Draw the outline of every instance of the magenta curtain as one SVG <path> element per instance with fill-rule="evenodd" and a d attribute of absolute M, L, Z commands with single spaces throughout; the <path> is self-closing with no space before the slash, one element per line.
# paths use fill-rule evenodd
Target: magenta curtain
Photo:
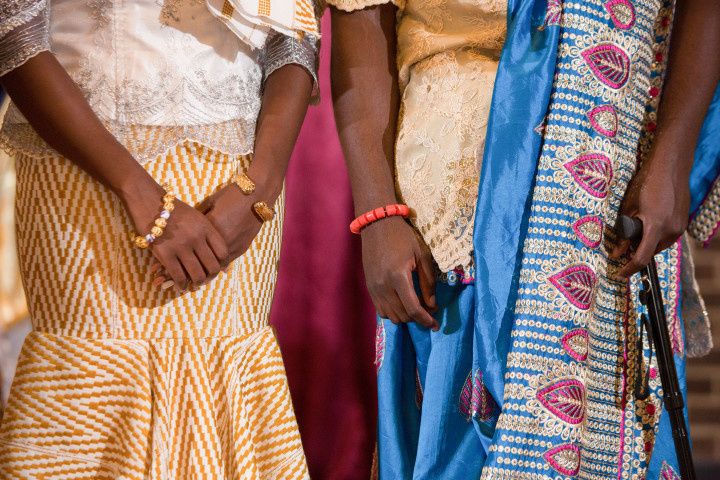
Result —
<path fill-rule="evenodd" d="M 376 419 L 376 379 L 374 365 L 374 310 L 365 289 L 361 263 L 359 238 L 349 233 L 348 225 L 353 216 L 349 183 L 335 127 L 330 91 L 329 72 L 330 22 L 327 14 L 324 19 L 320 74 L 321 104 L 309 110 L 288 171 L 286 186 L 287 200 L 285 228 L 278 283 L 271 319 L 277 330 L 289 380 L 291 392 L 312 480 L 365 480 L 369 478 L 375 441 Z"/>

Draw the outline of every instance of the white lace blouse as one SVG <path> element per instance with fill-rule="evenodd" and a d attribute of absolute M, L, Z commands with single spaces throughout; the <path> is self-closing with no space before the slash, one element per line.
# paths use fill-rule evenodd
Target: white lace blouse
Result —
<path fill-rule="evenodd" d="M 0 0 L 0 75 L 7 73 L 41 51 L 51 50 L 82 90 L 96 114 L 140 161 L 153 158 L 175 144 L 187 140 L 193 140 L 229 154 L 246 154 L 252 151 L 264 79 L 277 68 L 288 63 L 302 64 L 315 76 L 317 57 L 317 39 L 308 35 L 302 40 L 275 33 L 270 35 L 264 48 L 255 50 L 238 39 L 224 24 L 211 14 L 203 0 L 39 0 Z M 47 148 L 30 130 L 22 115 L 11 105 L 3 129 L 5 141 L 27 150 Z"/>

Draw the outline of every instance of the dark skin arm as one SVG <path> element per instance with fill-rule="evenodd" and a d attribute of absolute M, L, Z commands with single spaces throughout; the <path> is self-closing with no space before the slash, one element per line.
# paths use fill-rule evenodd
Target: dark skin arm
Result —
<path fill-rule="evenodd" d="M 640 218 L 643 223 L 643 238 L 633 251 L 629 241 L 621 241 L 610 256 L 616 259 L 629 252 L 630 258 L 619 274 L 627 277 L 647 266 L 655 254 L 671 246 L 687 228 L 690 202 L 689 179 L 694 153 L 704 117 L 720 77 L 720 57 L 717 53 L 720 49 L 720 3 L 716 0 L 678 0 L 674 30 L 672 34 L 668 64 L 668 74 L 658 112 L 656 137 L 649 156 L 644 161 L 629 185 L 622 207 L 622 213 Z"/>
<path fill-rule="evenodd" d="M 148 233 L 162 206 L 163 189 L 107 130 L 93 112 L 82 93 L 51 52 L 42 52 L 19 67 L 0 78 L 0 82 L 31 125 L 49 145 L 115 193 L 125 206 L 137 233 Z M 216 274 L 227 262 L 228 250 L 224 240 L 206 217 L 178 199 L 164 235 L 151 248 L 154 255 L 173 279 L 179 289 L 183 289 L 191 282 L 199 283 Z M 128 240 L 128 249 L 132 247 Z"/>
<path fill-rule="evenodd" d="M 337 126 L 349 172 L 357 215 L 388 204 L 398 203 L 394 183 L 394 150 L 399 100 L 399 93 L 395 60 L 395 6 L 382 5 L 350 13 L 332 10 L 332 89 Z M 368 289 L 378 314 L 397 323 L 414 321 L 429 328 L 437 329 L 439 325 L 430 313 L 436 309 L 435 288 L 435 271 L 429 250 L 410 225 L 397 216 L 372 223 L 362 231 L 363 264 Z M 413 287 L 412 272 L 417 272 L 422 296 L 418 297 Z"/>
<path fill-rule="evenodd" d="M 202 203 L 200 209 L 216 227 L 229 246 L 231 260 L 241 256 L 250 246 L 262 224 L 252 211 L 252 205 L 258 201 L 264 201 L 272 206 L 282 191 L 284 179 L 290 158 L 306 113 L 313 87 L 313 79 L 304 67 L 294 64 L 289 64 L 278 69 L 269 76 L 265 84 L 260 115 L 258 119 L 253 160 L 246 174 L 256 183 L 255 193 L 245 196 L 235 184 L 225 186 Z"/>

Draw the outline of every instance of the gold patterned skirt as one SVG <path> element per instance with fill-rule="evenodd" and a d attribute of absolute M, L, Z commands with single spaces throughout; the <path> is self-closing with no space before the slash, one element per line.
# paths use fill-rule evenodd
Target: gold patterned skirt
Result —
<path fill-rule="evenodd" d="M 0 426 L 0 478 L 5 479 L 254 479 L 307 479 L 307 470 L 279 349 L 268 319 L 276 276 L 282 229 L 282 214 L 264 226 L 248 252 L 208 285 L 180 295 L 151 286 L 151 253 L 134 249 L 127 239 L 131 226 L 121 204 L 110 192 L 69 161 L 53 153 L 41 158 L 17 154 L 17 228 L 20 265 L 34 329 L 24 344 L 6 412 Z M 231 157 L 186 141 L 145 166 L 157 181 L 170 184 L 180 199 L 195 204 L 249 163 L 249 157 Z M 283 198 L 276 207 L 283 213 Z"/>

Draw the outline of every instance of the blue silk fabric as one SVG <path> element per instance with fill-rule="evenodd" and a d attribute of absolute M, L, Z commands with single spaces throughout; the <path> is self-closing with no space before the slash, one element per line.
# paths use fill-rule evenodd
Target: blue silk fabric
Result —
<path fill-rule="evenodd" d="M 379 398 L 378 466 L 380 479 L 563 479 L 680 478 L 667 414 L 663 408 L 657 363 L 638 321 L 644 310 L 638 299 L 638 277 L 626 282 L 615 274 L 619 265 L 609 260 L 605 248 L 628 182 L 652 140 L 651 132 L 664 73 L 664 63 L 653 60 L 658 51 L 666 52 L 672 10 L 668 2 L 615 0 L 564 4 L 561 22 L 558 1 L 509 0 L 508 33 L 496 79 L 475 219 L 475 281 L 471 284 L 440 283 L 437 288 L 439 332 L 431 332 L 414 324 L 396 325 L 379 318 L 376 337 Z M 685 360 L 680 298 L 680 243 L 656 256 L 680 383 L 685 393 Z M 704 126 L 691 179 L 694 212 L 707 199 L 720 171 L 720 92 Z M 635 384 L 648 387 L 649 397 L 637 398 Z"/>

